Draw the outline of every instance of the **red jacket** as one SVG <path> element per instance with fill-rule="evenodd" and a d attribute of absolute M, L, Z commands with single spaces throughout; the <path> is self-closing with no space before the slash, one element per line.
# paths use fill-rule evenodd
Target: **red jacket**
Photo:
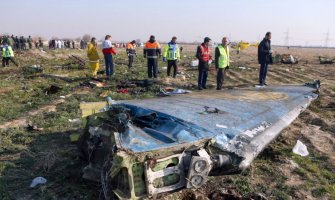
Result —
<path fill-rule="evenodd" d="M 112 47 L 110 48 L 104 48 L 102 51 L 104 55 L 106 55 L 110 54 L 115 55 L 116 54 L 116 50 Z"/>

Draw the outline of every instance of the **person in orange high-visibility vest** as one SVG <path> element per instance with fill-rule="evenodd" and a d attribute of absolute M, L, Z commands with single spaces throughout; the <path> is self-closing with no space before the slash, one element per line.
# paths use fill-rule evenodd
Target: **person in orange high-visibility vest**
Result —
<path fill-rule="evenodd" d="M 128 67 L 131 68 L 134 60 L 134 56 L 136 56 L 136 51 L 135 49 L 136 45 L 136 41 L 134 40 L 130 42 L 127 45 L 126 51 L 128 56 L 129 64 L 128 62 Z"/>
<path fill-rule="evenodd" d="M 209 37 L 205 37 L 204 42 L 200 45 L 198 46 L 196 56 L 197 57 L 199 61 L 198 70 L 198 90 L 207 89 L 206 84 L 209 68 L 209 62 L 211 59 L 209 44 L 211 40 Z"/>
<path fill-rule="evenodd" d="M 159 77 L 158 76 L 158 63 L 157 59 L 161 56 L 161 48 L 159 43 L 155 40 L 155 36 L 151 35 L 149 41 L 147 42 L 146 43 L 144 47 L 144 57 L 147 58 L 148 76 L 150 78 L 154 77 L 155 78 Z"/>

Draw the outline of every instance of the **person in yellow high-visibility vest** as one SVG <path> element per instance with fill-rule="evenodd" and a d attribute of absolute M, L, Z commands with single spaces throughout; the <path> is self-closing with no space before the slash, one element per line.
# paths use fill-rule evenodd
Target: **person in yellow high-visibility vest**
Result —
<path fill-rule="evenodd" d="M 92 72 L 92 74 L 95 78 L 97 75 L 97 73 L 99 69 L 99 55 L 97 49 L 96 37 L 95 39 L 94 36 L 91 40 L 91 41 L 88 46 L 87 53 L 87 54 L 89 61 Z"/>
<path fill-rule="evenodd" d="M 229 69 L 230 62 L 229 49 L 228 45 L 228 41 L 226 37 L 223 37 L 222 42 L 222 44 L 218 45 L 215 50 L 215 66 L 217 70 L 217 90 L 222 90 L 222 87 L 224 79 L 225 74 L 227 69 Z"/>
<path fill-rule="evenodd" d="M 170 76 L 171 69 L 173 66 L 174 71 L 173 72 L 173 78 L 176 78 L 177 73 L 178 69 L 177 64 L 180 60 L 180 47 L 179 49 L 177 42 L 176 44 L 177 38 L 177 37 L 173 36 L 171 42 L 170 42 L 165 46 L 163 56 L 163 62 L 167 61 L 168 62 L 167 69 L 167 76 Z"/>
<path fill-rule="evenodd" d="M 11 46 L 9 45 L 8 45 L 5 41 L 3 46 L 1 46 L 2 54 L 2 65 L 3 67 L 8 66 L 9 66 L 9 61 L 13 62 L 17 67 L 19 65 L 15 62 L 14 57 L 14 52 Z"/>

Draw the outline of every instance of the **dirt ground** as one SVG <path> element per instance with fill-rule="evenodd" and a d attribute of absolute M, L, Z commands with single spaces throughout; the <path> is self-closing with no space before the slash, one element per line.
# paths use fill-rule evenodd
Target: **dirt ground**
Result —
<path fill-rule="evenodd" d="M 87 83 L 91 81 L 88 66 L 83 70 L 58 67 L 68 63 L 68 56 L 72 54 L 85 58 L 86 52 L 81 50 L 48 50 L 44 52 L 37 50 L 15 53 L 21 67 L 0 68 L 0 199 L 102 199 L 100 184 L 81 179 L 81 170 L 84 164 L 78 157 L 76 144 L 70 142 L 69 135 L 81 131 L 82 127 L 70 120 L 80 118 L 79 102 L 104 101 L 103 93 L 107 93 L 115 100 L 124 99 L 151 98 L 156 96 L 160 86 L 168 86 L 196 90 L 197 69 L 187 66 L 194 58 L 196 46 L 185 45 L 179 69 L 182 73 L 176 80 L 166 77 L 165 63 L 159 62 L 160 76 L 157 85 L 145 91 L 140 88 L 134 88 L 127 94 L 117 93 L 117 86 L 122 80 L 146 79 L 146 63 L 139 48 L 134 68 L 129 70 L 124 49 L 119 49 L 119 54 L 116 58 L 116 75 L 107 87 L 91 87 Z M 199 190 L 181 190 L 174 193 L 161 195 L 156 199 L 240 199 L 252 194 L 261 194 L 268 199 L 335 199 L 335 65 L 319 65 L 318 56 L 335 57 L 335 49 L 291 48 L 272 47 L 277 54 L 288 53 L 299 57 L 299 63 L 295 65 L 275 64 L 270 66 L 266 82 L 271 85 L 303 84 L 317 79 L 321 81 L 321 88 L 318 99 L 287 128 L 282 132 L 280 136 L 265 149 L 252 164 L 250 168 L 241 174 L 209 178 L 209 182 Z M 225 89 L 237 87 L 251 87 L 257 84 L 259 70 L 256 48 L 251 47 L 239 54 L 231 50 L 231 67 L 225 79 Z M 298 139 L 307 145 L 310 156 L 301 157 L 292 153 L 292 149 Z M 23 70 L 24 66 L 38 64 L 43 67 L 43 73 L 28 73 Z M 30 189 L 31 180 L 38 176 L 44 177 L 49 181 L 45 184 Z M 208 83 L 211 89 L 215 90 L 215 69 L 212 65 Z M 46 94 L 44 90 L 53 84 L 60 86 L 61 90 L 53 94 Z M 62 75 L 63 79 L 56 76 L 44 76 L 51 75 Z M 28 123 L 35 128 L 27 129 Z"/>

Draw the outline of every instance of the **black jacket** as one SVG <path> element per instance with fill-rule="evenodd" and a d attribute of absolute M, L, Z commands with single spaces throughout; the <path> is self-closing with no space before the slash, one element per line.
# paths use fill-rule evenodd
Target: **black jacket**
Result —
<path fill-rule="evenodd" d="M 272 56 L 270 52 L 271 48 L 271 41 L 264 38 L 261 42 L 258 47 L 258 60 L 259 64 L 268 64 L 272 63 Z"/>

